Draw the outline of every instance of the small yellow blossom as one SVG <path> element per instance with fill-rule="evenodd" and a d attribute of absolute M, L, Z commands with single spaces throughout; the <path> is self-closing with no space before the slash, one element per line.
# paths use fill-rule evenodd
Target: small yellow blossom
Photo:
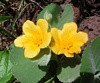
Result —
<path fill-rule="evenodd" d="M 61 54 L 63 54 L 67 57 L 74 57 L 74 53 L 78 54 L 79 53 L 81 52 L 81 48 L 80 47 L 84 45 L 88 40 L 88 36 L 87 33 L 83 32 L 77 32 L 77 25 L 73 22 L 68 23 L 64 24 L 63 29 L 61 30 L 56 29 L 58 28 L 52 28 L 51 30 L 52 40 L 50 45 L 53 52 L 58 55 Z"/>
<path fill-rule="evenodd" d="M 24 55 L 26 58 L 32 58 L 38 55 L 40 51 L 40 49 L 45 48 L 48 46 L 51 40 L 51 36 L 50 32 L 47 32 L 48 28 L 48 22 L 47 21 L 43 19 L 39 19 L 37 22 L 36 26 L 32 21 L 28 20 L 24 23 L 22 27 L 23 33 L 24 34 L 20 36 L 15 39 L 14 42 L 15 46 L 18 47 L 25 48 Z"/>

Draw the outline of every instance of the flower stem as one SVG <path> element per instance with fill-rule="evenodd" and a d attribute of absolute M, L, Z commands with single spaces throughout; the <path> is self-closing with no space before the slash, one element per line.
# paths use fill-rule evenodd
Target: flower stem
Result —
<path fill-rule="evenodd" d="M 50 83 L 54 80 L 55 76 L 52 77 L 48 80 L 45 82 L 43 83 Z"/>
<path fill-rule="evenodd" d="M 61 59 L 60 60 L 61 63 L 62 61 L 65 56 L 66 55 L 62 55 Z"/>

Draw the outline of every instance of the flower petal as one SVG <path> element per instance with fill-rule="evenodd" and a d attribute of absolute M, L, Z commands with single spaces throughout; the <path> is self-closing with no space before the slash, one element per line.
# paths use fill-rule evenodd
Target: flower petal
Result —
<path fill-rule="evenodd" d="M 81 53 L 81 49 L 80 46 L 76 45 L 77 46 L 74 45 L 71 49 L 70 47 L 69 53 L 74 53 L 78 54 Z"/>
<path fill-rule="evenodd" d="M 73 47 L 71 49 L 70 47 L 70 52 L 76 53 L 77 54 L 81 52 L 81 48 L 80 47 L 84 45 L 88 40 L 88 36 L 87 33 L 83 32 L 79 32 L 77 33 L 73 36 L 69 42 L 72 42 L 73 43 Z"/>
<path fill-rule="evenodd" d="M 29 46 L 25 48 L 24 55 L 26 58 L 33 58 L 37 56 L 39 54 L 40 50 L 39 48 L 34 48 L 34 46 Z"/>
<path fill-rule="evenodd" d="M 40 48 L 44 48 L 48 46 L 49 46 L 51 39 L 51 33 L 49 32 L 44 35 L 43 43 L 40 47 Z"/>
<path fill-rule="evenodd" d="M 29 20 L 28 20 L 23 24 L 22 29 L 23 27 L 23 31 L 25 35 L 30 35 L 28 36 L 33 35 L 36 34 L 34 35 L 38 34 L 38 29 L 36 25 L 34 24 L 35 23 Z"/>
<path fill-rule="evenodd" d="M 14 40 L 14 43 L 17 48 L 18 47 L 24 47 L 25 45 L 25 43 L 29 42 L 29 41 L 25 35 L 23 35 L 18 37 Z"/>
<path fill-rule="evenodd" d="M 72 37 L 70 41 L 74 43 L 72 44 L 75 45 L 81 46 L 87 42 L 88 40 L 88 34 L 84 32 L 79 32 L 77 33 Z"/>
<path fill-rule="evenodd" d="M 51 31 L 52 38 L 53 38 L 56 43 L 56 44 L 60 45 L 61 41 L 61 36 L 60 38 L 61 31 L 56 28 L 52 28 Z"/>
<path fill-rule="evenodd" d="M 68 57 L 74 57 L 74 54 L 72 53 L 64 52 L 65 56 Z"/>
<path fill-rule="evenodd" d="M 73 22 L 68 23 L 64 24 L 64 27 L 63 27 L 61 35 L 62 41 L 65 40 L 63 41 L 67 41 L 76 33 L 77 29 L 77 25 Z"/>
<path fill-rule="evenodd" d="M 52 28 L 51 31 L 52 38 L 50 46 L 52 50 L 55 54 L 61 54 L 61 51 L 60 53 L 61 49 L 61 36 L 60 38 L 61 31 L 56 28 Z"/>
<path fill-rule="evenodd" d="M 37 22 L 37 25 L 42 29 L 40 30 L 44 33 L 45 32 L 47 32 L 48 28 L 48 22 L 47 21 L 43 19 L 39 19 Z"/>
<path fill-rule="evenodd" d="M 15 38 L 14 44 L 15 42 L 15 46 L 20 47 L 21 47 L 25 48 L 25 52 L 24 53 L 26 58 L 32 58 L 38 55 L 40 51 L 40 48 L 44 48 L 48 46 L 51 40 L 51 33 L 47 32 L 48 26 L 48 24 L 46 20 L 40 19 L 39 21 L 38 19 L 37 25 L 33 24 L 35 23 L 29 20 L 26 21 L 23 25 L 23 27 L 22 25 L 24 35 L 21 36 L 16 39 Z"/>
<path fill-rule="evenodd" d="M 52 47 L 51 45 L 51 50 L 56 54 L 58 55 L 63 53 L 61 53 L 61 48 L 59 47 L 60 46 L 55 43 Z"/>

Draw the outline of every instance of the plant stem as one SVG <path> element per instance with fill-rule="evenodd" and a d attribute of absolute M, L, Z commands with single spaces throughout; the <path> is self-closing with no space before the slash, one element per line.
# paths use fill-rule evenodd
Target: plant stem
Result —
<path fill-rule="evenodd" d="M 48 80 L 45 82 L 43 83 L 49 83 L 53 81 L 55 77 L 54 75 L 53 77 L 52 77 Z"/>
<path fill-rule="evenodd" d="M 38 5 L 40 4 L 33 0 L 29 0 L 33 3 L 34 3 L 42 9 L 44 8 L 40 5 Z"/>
<path fill-rule="evenodd" d="M 66 55 L 62 55 L 61 59 L 60 60 L 61 63 L 62 61 L 65 56 Z"/>
<path fill-rule="evenodd" d="M 14 21 L 12 25 L 12 31 L 14 34 L 14 30 L 15 24 L 20 16 L 21 16 L 22 11 L 21 11 L 18 16 L 17 18 L 17 15 L 15 16 Z M 19 12 L 21 7 L 22 7 L 22 2 L 23 4 L 24 0 L 22 0 L 18 8 L 18 12 Z"/>
<path fill-rule="evenodd" d="M 19 12 L 21 8 L 24 1 L 25 0 L 22 0 L 18 8 L 18 10 Z"/>
<path fill-rule="evenodd" d="M 0 31 L 2 31 L 6 34 L 8 34 L 6 35 L 12 39 L 15 39 L 15 37 L 7 31 L 2 27 L 0 27 Z"/>

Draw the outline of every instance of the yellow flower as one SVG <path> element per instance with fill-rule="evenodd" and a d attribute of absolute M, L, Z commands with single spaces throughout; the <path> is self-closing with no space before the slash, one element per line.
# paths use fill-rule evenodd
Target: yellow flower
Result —
<path fill-rule="evenodd" d="M 63 54 L 67 57 L 74 57 L 74 53 L 78 54 L 79 53 L 81 52 L 81 48 L 80 47 L 84 45 L 88 40 L 88 36 L 87 33 L 83 32 L 77 32 L 77 25 L 73 22 L 68 23 L 64 24 L 63 29 L 61 30 L 56 29 L 58 28 L 52 28 L 51 30 L 52 40 L 50 46 L 53 52 L 58 55 L 61 54 Z"/>
<path fill-rule="evenodd" d="M 51 40 L 51 36 L 50 32 L 47 32 L 48 28 L 48 22 L 47 21 L 43 19 L 39 19 L 37 22 L 37 25 L 35 25 L 32 21 L 28 20 L 24 23 L 22 27 L 23 33 L 24 34 L 20 36 L 14 40 L 14 43 L 16 47 L 18 47 L 25 48 L 24 55 L 26 58 L 32 58 L 38 55 L 40 51 L 40 49 L 45 48 L 48 46 Z"/>

